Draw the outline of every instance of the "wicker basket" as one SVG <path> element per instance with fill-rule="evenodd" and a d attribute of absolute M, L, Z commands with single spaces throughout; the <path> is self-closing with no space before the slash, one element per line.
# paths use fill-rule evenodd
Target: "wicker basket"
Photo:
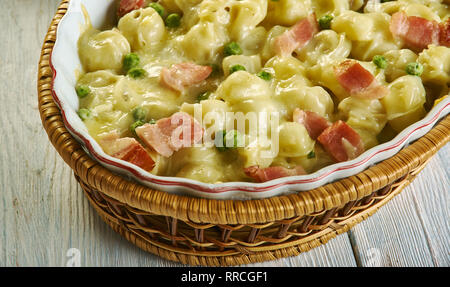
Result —
<path fill-rule="evenodd" d="M 50 140 L 66 163 L 70 166 L 89 200 L 100 215 L 112 228 L 134 244 L 145 250 L 170 260 L 192 265 L 223 266 L 246 264 L 297 255 L 325 243 L 370 216 L 402 190 L 419 173 L 434 154 L 450 140 L 450 116 L 446 117 L 426 135 L 394 156 L 358 174 L 313 190 L 261 200 L 239 201 L 221 201 L 178 196 L 150 189 L 114 174 L 90 158 L 65 128 L 60 112 L 52 97 L 52 71 L 49 65 L 49 59 L 54 45 L 57 25 L 67 10 L 69 0 L 61 3 L 48 31 L 43 45 L 39 68 L 38 82 L 39 108 L 43 125 L 48 134 Z"/>

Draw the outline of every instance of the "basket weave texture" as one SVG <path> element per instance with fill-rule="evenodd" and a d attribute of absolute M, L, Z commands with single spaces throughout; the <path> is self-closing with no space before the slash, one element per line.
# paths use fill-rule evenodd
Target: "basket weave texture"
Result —
<path fill-rule="evenodd" d="M 174 195 L 151 189 L 125 179 L 111 172 L 89 157 L 79 144 L 69 133 L 65 127 L 59 110 L 52 97 L 52 72 L 49 61 L 56 38 L 56 30 L 59 22 L 67 11 L 69 0 L 64 0 L 60 5 L 44 41 L 39 65 L 38 88 L 39 109 L 43 125 L 52 143 L 66 163 L 70 166 L 89 200 L 98 213 L 112 228 L 134 244 L 145 250 L 170 260 L 192 265 L 217 266 L 239 265 L 297 255 L 325 243 L 370 216 L 408 185 L 437 151 L 450 141 L 450 115 L 443 119 L 426 135 L 392 157 L 358 174 L 312 190 L 260 200 L 239 201 L 203 199 Z"/>

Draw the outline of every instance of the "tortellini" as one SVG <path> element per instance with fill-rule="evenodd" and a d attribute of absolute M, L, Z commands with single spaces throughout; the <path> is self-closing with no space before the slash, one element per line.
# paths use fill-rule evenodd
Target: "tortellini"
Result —
<path fill-rule="evenodd" d="M 80 58 L 82 64 L 86 72 L 89 72 L 101 70 L 114 70 L 119 71 L 122 67 L 123 57 L 131 51 L 130 46 L 126 38 L 116 29 L 108 31 L 99 32 L 91 28 L 81 35 L 79 42 Z"/>
<path fill-rule="evenodd" d="M 123 77 L 113 72 L 109 71 L 105 70 L 107 71 L 99 71 L 88 73 L 85 74 L 80 77 L 78 81 L 79 84 L 89 85 L 92 89 L 108 87 L 110 91 L 112 88 L 119 80 L 123 78 Z M 90 98 L 86 99 L 84 100 L 90 100 L 88 99 Z"/>
<path fill-rule="evenodd" d="M 308 79 L 306 77 L 306 69 L 303 64 L 303 63 L 296 59 L 292 57 L 279 57 L 274 57 L 266 63 L 265 68 L 273 70 L 274 75 L 279 81 L 292 79 L 294 76 L 298 76 L 298 79 L 302 81 L 305 85 L 309 83 Z"/>
<path fill-rule="evenodd" d="M 188 33 L 177 39 L 178 46 L 190 60 L 194 61 L 201 64 L 206 64 L 215 62 L 222 48 L 228 41 L 228 35 L 224 32 L 226 32 L 223 27 L 211 22 L 205 22 L 201 21 L 190 29 Z M 199 43 L 203 43 L 200 46 Z"/>
<path fill-rule="evenodd" d="M 348 97 L 348 92 L 341 86 L 336 77 L 334 70 L 334 66 L 338 65 L 342 61 L 331 61 L 327 62 L 324 62 L 320 64 L 314 66 L 310 68 L 307 72 L 308 77 L 312 80 L 315 85 L 319 85 L 325 87 L 331 91 L 338 99 L 340 101 Z"/>
<path fill-rule="evenodd" d="M 338 34 L 332 30 L 324 30 L 317 34 L 307 46 L 297 51 L 297 58 L 301 61 L 306 63 L 307 65 L 312 66 L 325 62 L 328 62 L 334 60 L 345 59 L 349 56 L 352 49 L 352 45 L 351 41 L 347 39 L 345 34 Z"/>
<path fill-rule="evenodd" d="M 272 49 L 274 41 L 277 37 L 284 33 L 287 29 L 286 27 L 276 25 L 276 26 L 272 27 L 267 34 L 267 35 L 263 48 L 261 52 L 261 56 L 264 61 L 267 61 L 273 57 L 274 55 L 273 49 Z"/>
<path fill-rule="evenodd" d="M 265 21 L 270 24 L 273 25 L 292 26 L 300 20 L 308 16 L 312 11 L 312 2 L 315 1 L 307 0 L 280 0 L 278 1 L 269 1 L 267 16 Z"/>
<path fill-rule="evenodd" d="M 385 74 L 387 82 L 391 82 L 400 77 L 407 75 L 406 68 L 409 63 L 416 62 L 418 56 L 414 52 L 408 49 L 404 49 L 400 50 L 392 50 L 385 53 L 384 56 L 386 59 L 388 64 L 385 70 Z"/>
<path fill-rule="evenodd" d="M 230 3 L 227 1 L 222 1 L 206 0 L 201 2 L 197 9 L 190 9 L 198 12 L 198 16 L 200 21 L 216 23 L 222 25 L 228 25 L 230 22 Z"/>
<path fill-rule="evenodd" d="M 366 149 L 370 148 L 378 144 L 377 136 L 384 128 L 387 122 L 387 115 L 383 106 L 379 100 L 365 100 L 349 97 L 344 100 L 339 104 L 338 109 L 341 116 L 347 123 L 359 133 L 362 138 Z"/>
<path fill-rule="evenodd" d="M 387 122 L 387 115 L 383 106 L 379 100 L 359 99 L 353 97 L 349 97 L 344 100 L 339 104 L 338 109 L 341 114 L 346 121 L 349 125 L 355 128 L 364 129 L 373 132 L 374 134 L 378 134 L 382 131 L 385 126 Z"/>
<path fill-rule="evenodd" d="M 364 0 L 354 0 L 349 3 L 351 3 L 351 7 L 350 8 L 355 11 L 357 11 L 361 9 L 364 5 L 366 1 Z"/>
<path fill-rule="evenodd" d="M 245 138 L 246 146 L 237 150 L 240 157 L 243 162 L 245 168 L 252 166 L 258 166 L 262 168 L 267 168 L 272 164 L 277 152 L 276 148 L 274 148 L 274 144 L 271 140 L 271 137 L 267 136 L 260 137 L 253 135 L 246 135 Z"/>
<path fill-rule="evenodd" d="M 300 85 L 296 86 L 290 86 L 287 88 L 278 88 L 277 95 L 284 105 L 287 113 L 287 117 L 291 116 L 296 108 L 299 108 L 303 110 L 312 111 L 326 118 L 330 118 L 333 113 L 334 109 L 334 105 L 333 101 L 331 97 L 326 90 L 321 87 L 307 87 Z"/>
<path fill-rule="evenodd" d="M 89 129 L 94 129 L 99 131 L 99 134 L 111 131 L 118 128 L 126 131 L 126 126 L 128 125 L 130 120 L 128 119 L 127 114 L 115 109 L 117 103 L 115 99 L 114 94 L 117 84 L 123 80 L 123 77 L 109 71 L 98 71 L 96 72 L 88 73 L 82 76 L 79 80 L 79 85 L 88 85 L 95 96 L 84 98 L 80 100 L 80 106 L 91 106 L 92 107 L 93 118 L 85 123 Z M 111 124 L 102 124 L 102 122 L 108 122 Z"/>
<path fill-rule="evenodd" d="M 318 18 L 324 15 L 331 15 L 336 16 L 350 9 L 350 2 L 358 2 L 358 1 L 336 0 L 312 0 L 312 5 L 317 14 Z M 358 3 L 355 3 L 355 7 L 356 7 Z"/>
<path fill-rule="evenodd" d="M 381 101 L 386 111 L 388 120 L 391 127 L 398 132 L 402 131 L 403 129 L 424 117 L 426 112 L 425 113 L 424 105 L 426 101 L 426 93 L 423 85 L 419 77 L 407 75 L 399 78 L 389 85 L 390 93 L 389 95 L 381 99 Z"/>
<path fill-rule="evenodd" d="M 116 97 L 124 105 L 131 107 L 126 111 L 130 111 L 134 108 L 139 105 L 143 108 L 148 111 L 149 119 L 155 119 L 155 120 L 170 116 L 178 110 L 182 103 L 182 99 L 173 92 L 164 90 L 158 87 L 157 83 L 151 82 L 138 81 L 131 79 L 124 80 L 124 86 L 118 85 L 116 87 Z M 124 111 L 126 110 L 122 107 Z"/>
<path fill-rule="evenodd" d="M 434 20 L 440 22 L 440 17 L 433 12 L 433 10 L 424 5 L 420 4 L 410 4 L 400 9 L 400 11 L 404 11 L 408 16 L 415 16 L 427 19 L 428 20 Z"/>
<path fill-rule="evenodd" d="M 367 14 L 361 14 L 350 10 L 343 13 L 334 19 L 332 23 L 332 29 L 338 33 L 345 33 L 347 38 L 352 41 L 371 41 L 373 38 L 373 32 L 375 29 L 375 24 L 372 18 L 367 16 Z"/>
<path fill-rule="evenodd" d="M 228 159 L 215 148 L 201 147 L 192 147 L 183 149 L 174 154 L 169 160 L 167 173 L 176 175 L 176 176 L 213 183 L 224 182 L 237 178 L 242 180 L 245 176 L 242 170 L 235 169 L 232 164 L 226 164 L 231 160 Z"/>
<path fill-rule="evenodd" d="M 424 50 L 419 56 L 417 61 L 424 66 L 424 71 L 421 77 L 423 81 L 427 83 L 431 83 L 444 86 L 445 85 L 450 85 L 450 48 L 441 46 L 430 45 L 428 49 Z"/>
<path fill-rule="evenodd" d="M 230 9 L 230 21 L 229 30 L 231 39 L 236 40 L 240 40 L 245 38 L 253 28 L 254 28 L 264 20 L 267 14 L 267 10 L 268 0 L 242 0 L 240 1 L 233 1 Z"/>
<path fill-rule="evenodd" d="M 415 16 L 424 18 L 428 20 L 434 20 L 439 22 L 449 15 L 450 9 L 448 6 L 449 2 L 445 4 L 441 1 L 427 0 L 423 1 L 411 0 L 399 0 L 397 1 L 392 1 L 383 3 L 378 7 L 375 5 L 368 5 L 365 10 L 368 12 L 375 9 L 392 15 L 397 12 L 401 11 L 405 12 L 409 16 Z"/>
<path fill-rule="evenodd" d="M 281 111 L 282 115 L 287 118 L 291 118 L 293 111 L 297 108 L 301 108 L 306 110 L 313 111 L 327 118 L 333 113 L 334 105 L 330 95 L 321 87 L 317 86 L 313 87 L 306 74 L 306 70 L 301 62 L 294 58 L 283 58 L 275 57 L 266 64 L 265 68 L 273 73 L 277 79 L 274 83 L 274 96 L 282 103 L 284 107 Z"/>
<path fill-rule="evenodd" d="M 310 137 L 304 125 L 298 123 L 292 122 L 286 122 L 280 126 L 279 133 L 279 155 L 286 157 L 297 157 L 304 156 L 314 150 L 314 141 Z"/>
<path fill-rule="evenodd" d="M 247 72 L 243 71 L 239 71 L 230 75 L 220 86 L 217 91 L 217 95 L 218 99 L 223 99 L 231 105 L 242 103 L 247 101 L 264 100 L 269 98 L 271 93 L 270 94 L 269 85 L 265 81 Z"/>
<path fill-rule="evenodd" d="M 353 43 L 351 55 L 356 59 L 364 61 L 370 61 L 376 55 L 383 54 L 388 51 L 398 49 L 399 46 L 394 39 L 389 29 L 390 20 L 390 16 L 386 14 L 377 12 L 375 13 L 362 14 L 349 10 L 338 16 L 332 23 L 332 29 L 339 33 L 345 33 L 346 35 Z"/>
<path fill-rule="evenodd" d="M 202 2 L 202 0 L 159 0 L 159 3 L 163 5 L 169 12 L 185 12 L 194 6 Z"/>
<path fill-rule="evenodd" d="M 133 50 L 150 49 L 156 45 L 160 44 L 166 33 L 165 25 L 160 15 L 152 8 L 148 8 L 144 9 L 136 10 L 121 18 L 118 24 L 118 28 L 127 39 Z"/>
<path fill-rule="evenodd" d="M 248 72 L 254 74 L 260 71 L 261 69 L 261 60 L 259 55 L 248 56 L 240 55 L 235 55 L 224 58 L 222 66 L 225 76 L 229 76 L 231 68 L 236 65 L 240 65 L 244 67 Z"/>
<path fill-rule="evenodd" d="M 265 28 L 260 26 L 253 29 L 242 39 L 240 41 L 241 46 L 243 50 L 244 50 L 246 55 L 250 55 L 259 54 L 261 50 L 265 47 L 267 32 Z"/>

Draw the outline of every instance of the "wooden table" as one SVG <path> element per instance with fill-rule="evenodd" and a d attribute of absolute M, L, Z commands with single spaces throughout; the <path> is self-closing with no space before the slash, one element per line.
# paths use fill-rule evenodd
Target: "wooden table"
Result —
<path fill-rule="evenodd" d="M 44 36 L 59 0 L 0 0 L 3 15 L 0 19 L 1 32 L 0 37 L 0 132 L 0 220 L 0 266 L 65 266 L 74 256 L 67 251 L 72 248 L 79 249 L 81 266 L 180 266 L 144 252 L 126 241 L 108 227 L 93 210 L 77 184 L 69 167 L 63 162 L 49 142 L 41 123 L 38 111 L 36 86 L 38 61 Z M 446 145 L 431 161 L 412 184 L 374 215 L 351 230 L 322 246 L 299 256 L 252 266 L 450 266 L 449 200 L 450 146 Z"/>

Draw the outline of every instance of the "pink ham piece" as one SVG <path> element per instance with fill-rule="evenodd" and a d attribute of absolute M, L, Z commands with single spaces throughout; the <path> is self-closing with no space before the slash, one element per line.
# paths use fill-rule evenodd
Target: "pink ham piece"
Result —
<path fill-rule="evenodd" d="M 364 152 L 364 146 L 360 136 L 356 131 L 343 121 L 338 121 L 330 127 L 325 130 L 318 138 L 318 140 L 327 152 L 335 161 L 340 162 L 350 160 L 355 158 Z"/>
<path fill-rule="evenodd" d="M 438 22 L 429 20 L 419 17 L 413 16 L 409 16 L 404 12 L 398 12 L 394 14 L 393 13 L 390 24 L 390 30 L 393 35 L 403 40 L 406 47 L 418 52 L 419 52 L 427 48 L 431 44 L 439 45 L 440 41 L 441 27 Z M 445 43 L 445 38 L 443 42 Z"/>
<path fill-rule="evenodd" d="M 273 45 L 273 49 L 276 54 L 280 56 L 288 56 L 292 54 L 296 49 L 302 48 L 307 45 L 312 38 L 319 32 L 319 28 L 315 13 L 311 15 L 304 19 L 300 21 L 287 31 L 282 34 L 274 39 Z"/>
<path fill-rule="evenodd" d="M 125 15 L 134 10 L 136 10 L 144 7 L 145 5 L 145 1 L 143 0 L 121 0 L 118 7 L 117 14 L 119 18 Z"/>
<path fill-rule="evenodd" d="M 284 167 L 278 166 L 271 167 L 265 168 L 259 168 L 259 166 L 252 166 L 245 169 L 244 171 L 246 175 L 258 182 L 265 182 L 276 179 L 291 176 L 302 175 L 306 174 L 305 170 L 300 166 L 295 167 L 297 168 L 289 169 Z"/>
<path fill-rule="evenodd" d="M 163 68 L 161 72 L 160 83 L 170 88 L 180 92 L 182 92 L 188 87 L 200 83 L 209 77 L 212 72 L 212 67 L 199 65 L 192 63 L 181 63 L 172 66 L 171 68 Z"/>
<path fill-rule="evenodd" d="M 293 121 L 304 125 L 310 136 L 313 140 L 316 140 L 324 130 L 328 128 L 332 124 L 328 120 L 318 114 L 314 112 L 308 111 L 304 111 L 298 108 L 294 112 L 293 117 Z"/>
<path fill-rule="evenodd" d="M 386 87 L 380 84 L 374 76 L 360 64 L 356 61 L 352 60 L 346 60 L 336 67 L 334 68 L 334 72 L 340 85 L 352 96 L 367 99 L 378 99 L 383 97 L 389 94 L 389 89 Z"/>
<path fill-rule="evenodd" d="M 450 47 L 450 17 L 445 23 L 441 23 L 440 26 L 440 45 L 448 47 Z"/>
<path fill-rule="evenodd" d="M 186 147 L 190 147 L 202 140 L 203 134 L 203 130 L 199 124 L 195 120 L 195 119 L 188 114 L 183 112 L 178 112 L 170 117 L 159 120 L 156 124 L 146 124 L 136 129 L 136 133 L 138 136 L 147 146 L 152 148 L 161 155 L 165 157 L 170 157 L 174 152 Z"/>
<path fill-rule="evenodd" d="M 99 141 L 105 152 L 111 156 L 131 163 L 147 171 L 151 171 L 154 167 L 155 163 L 143 146 L 134 138 L 120 138 L 118 133 L 114 132 L 101 137 L 100 141 Z"/>

